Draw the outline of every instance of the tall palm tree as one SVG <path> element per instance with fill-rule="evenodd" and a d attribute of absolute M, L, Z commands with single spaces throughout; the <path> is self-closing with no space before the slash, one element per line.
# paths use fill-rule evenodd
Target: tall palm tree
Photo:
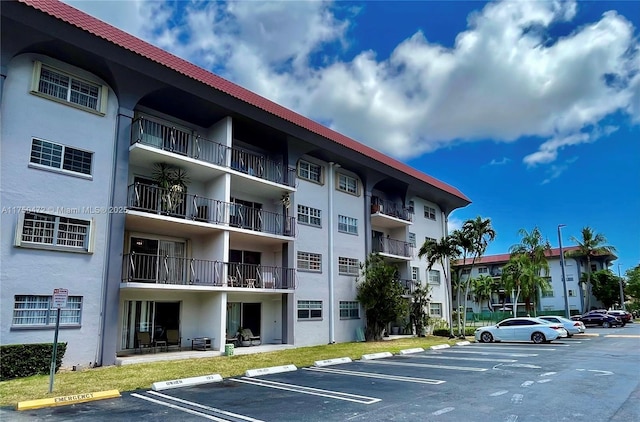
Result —
<path fill-rule="evenodd" d="M 466 268 L 467 258 L 470 258 L 472 254 L 473 246 L 472 242 L 468 233 L 460 229 L 455 229 L 450 235 L 451 240 L 455 243 L 460 251 L 460 255 L 462 256 L 462 266 L 458 269 L 455 280 L 456 302 L 457 328 L 459 335 L 461 332 L 461 317 L 460 306 L 465 279 L 463 276 L 463 272 Z M 472 267 L 469 271 L 469 276 L 467 279 L 471 277 L 471 272 Z"/>
<path fill-rule="evenodd" d="M 607 241 L 606 237 L 600 233 L 595 233 L 593 229 L 587 226 L 581 230 L 582 239 L 578 239 L 573 236 L 569 239 L 578 245 L 578 250 L 569 253 L 566 255 L 583 258 L 586 258 L 587 264 L 587 274 L 585 298 L 585 311 L 590 309 L 590 300 L 592 288 L 591 283 L 591 261 L 592 257 L 600 255 L 612 254 L 616 252 L 616 248 L 610 245 L 606 245 Z"/>
<path fill-rule="evenodd" d="M 506 263 L 502 270 L 501 280 L 506 291 L 510 291 L 512 299 L 512 311 L 514 318 L 516 315 L 516 310 L 519 296 L 523 288 L 523 284 L 528 276 L 531 272 L 531 268 L 529 256 L 524 254 L 517 254 L 512 256 L 507 264 Z"/>
<path fill-rule="evenodd" d="M 477 215 L 476 219 L 468 220 L 463 224 L 462 229 L 463 236 L 467 245 L 470 245 L 470 250 L 472 254 L 472 259 L 470 271 L 472 271 L 476 261 L 485 253 L 489 243 L 495 239 L 496 233 L 492 226 L 490 217 L 485 219 Z M 465 282 L 464 311 L 462 328 L 466 327 L 466 317 L 467 299 L 470 287 L 470 278 Z M 461 335 L 464 336 L 464 328 Z"/>
<path fill-rule="evenodd" d="M 460 254 L 460 249 L 450 236 L 445 236 L 439 240 L 427 239 L 425 241 L 418 251 L 418 257 L 421 258 L 426 256 L 429 271 L 437 262 L 441 264 L 443 270 L 445 282 L 445 288 L 449 303 L 452 303 L 450 271 L 447 271 L 447 260 L 457 258 Z M 450 335 L 453 339 L 453 324 L 450 324 Z"/>
<path fill-rule="evenodd" d="M 544 240 L 541 232 L 537 226 L 529 233 L 524 229 L 520 229 L 518 233 L 522 237 L 520 243 L 512 246 L 510 250 L 512 257 L 522 256 L 526 256 L 527 260 L 520 261 L 520 263 L 526 266 L 523 276 L 521 277 L 519 286 L 525 297 L 527 311 L 529 311 L 531 298 L 537 296 L 538 289 L 545 286 L 545 281 L 542 277 L 548 276 L 549 272 L 549 266 L 547 260 L 547 256 L 551 251 L 551 247 L 548 240 Z M 516 316 L 517 310 L 517 301 L 513 309 L 513 315 Z"/>
<path fill-rule="evenodd" d="M 482 303 L 485 299 L 488 303 L 495 288 L 495 284 L 493 278 L 487 275 L 483 274 L 472 280 L 472 286 L 476 299 L 480 305 L 480 308 L 482 308 Z"/>

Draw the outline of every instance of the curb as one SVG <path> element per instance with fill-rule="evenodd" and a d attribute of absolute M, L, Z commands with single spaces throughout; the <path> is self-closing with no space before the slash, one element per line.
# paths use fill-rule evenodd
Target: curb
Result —
<path fill-rule="evenodd" d="M 378 353 L 368 354 L 362 355 L 361 360 L 370 360 L 384 358 L 393 356 L 393 354 L 389 352 L 380 352 Z"/>
<path fill-rule="evenodd" d="M 293 364 L 280 366 L 270 367 L 255 369 L 246 370 L 245 375 L 247 377 L 253 377 L 261 375 L 276 374 L 285 372 L 296 371 L 297 367 Z"/>
<path fill-rule="evenodd" d="M 404 355 L 418 353 L 424 352 L 424 349 L 422 348 L 410 348 L 412 349 L 408 349 L 400 350 L 399 353 L 400 355 Z"/>
<path fill-rule="evenodd" d="M 69 405 L 105 399 L 121 397 L 119 390 L 108 390 L 104 391 L 96 392 L 64 396 L 18 402 L 16 408 L 19 411 L 37 409 L 47 407 L 52 407 Z"/>
<path fill-rule="evenodd" d="M 448 344 L 441 344 L 439 345 L 435 345 L 430 347 L 430 350 L 438 350 L 443 349 L 450 348 L 450 345 Z"/>
<path fill-rule="evenodd" d="M 457 342 L 456 345 L 458 346 L 463 346 L 472 344 L 468 341 L 460 341 L 462 342 Z"/>
<path fill-rule="evenodd" d="M 342 357 L 344 358 L 339 358 L 329 359 L 317 361 L 314 362 L 314 366 L 319 367 L 348 363 L 352 362 L 351 358 L 347 357 Z"/>

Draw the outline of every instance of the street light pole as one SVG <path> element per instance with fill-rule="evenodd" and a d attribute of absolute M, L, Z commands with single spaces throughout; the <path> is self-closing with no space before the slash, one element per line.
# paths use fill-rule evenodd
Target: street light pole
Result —
<path fill-rule="evenodd" d="M 567 226 L 563 224 L 559 224 L 557 229 L 558 233 L 559 246 L 560 254 L 561 267 L 563 290 L 564 295 L 565 315 L 566 318 L 570 318 L 570 312 L 569 308 L 567 286 L 566 287 L 565 267 L 564 256 L 561 237 L 561 228 Z"/>
<path fill-rule="evenodd" d="M 621 309 L 625 311 L 626 311 L 626 308 L 624 300 L 624 294 L 623 287 L 622 278 L 620 274 L 620 268 L 621 264 L 619 262 L 618 264 L 618 269 L 619 283 L 620 295 Z"/>

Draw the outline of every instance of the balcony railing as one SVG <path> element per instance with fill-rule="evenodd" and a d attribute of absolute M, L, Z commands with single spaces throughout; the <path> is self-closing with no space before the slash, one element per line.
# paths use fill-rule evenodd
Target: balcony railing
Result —
<path fill-rule="evenodd" d="M 296 272 L 294 268 L 288 268 L 262 265 L 222 262 L 180 257 L 162 256 L 152 254 L 132 253 L 123 255 L 122 283 L 132 282 L 160 284 L 185 285 L 199 285 L 219 287 L 255 288 L 264 289 L 296 289 Z"/>
<path fill-rule="evenodd" d="M 378 197 L 372 197 L 372 201 L 371 210 L 372 214 L 379 213 L 400 219 L 407 221 L 412 221 L 413 216 L 413 212 L 408 208 L 403 207 L 402 204 L 387 200 L 382 199 Z"/>
<path fill-rule="evenodd" d="M 249 207 L 245 205 L 225 202 L 200 196 L 139 183 L 128 186 L 128 197 L 127 208 L 137 210 L 214 224 L 236 227 L 254 231 L 284 236 L 295 236 L 295 218 L 257 208 Z"/>
<path fill-rule="evenodd" d="M 420 282 L 415 280 L 409 279 L 398 279 L 398 281 L 401 285 L 403 289 L 403 294 L 406 295 L 411 295 L 415 292 L 417 284 Z"/>
<path fill-rule="evenodd" d="M 394 239 L 381 237 L 383 238 L 374 239 L 373 246 L 373 252 L 378 253 L 384 253 L 399 256 L 405 257 L 409 258 L 413 256 L 414 251 L 414 247 L 411 243 Z"/>
<path fill-rule="evenodd" d="M 139 143 L 159 149 L 188 157 L 200 161 L 232 169 L 266 180 L 291 187 L 295 187 L 296 170 L 288 167 L 285 163 L 272 160 L 262 155 L 256 154 L 240 149 L 226 146 L 216 142 L 205 139 L 196 134 L 163 124 L 143 117 L 139 117 L 133 121 L 132 126 L 131 144 Z"/>

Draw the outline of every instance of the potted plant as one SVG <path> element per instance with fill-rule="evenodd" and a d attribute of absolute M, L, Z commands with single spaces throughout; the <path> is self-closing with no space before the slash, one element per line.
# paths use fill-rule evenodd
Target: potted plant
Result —
<path fill-rule="evenodd" d="M 163 213 L 175 213 L 179 206 L 184 202 L 186 195 L 187 185 L 190 181 L 185 170 L 170 165 L 166 163 L 156 163 L 154 166 L 153 178 L 160 188 L 161 196 L 161 204 Z"/>

